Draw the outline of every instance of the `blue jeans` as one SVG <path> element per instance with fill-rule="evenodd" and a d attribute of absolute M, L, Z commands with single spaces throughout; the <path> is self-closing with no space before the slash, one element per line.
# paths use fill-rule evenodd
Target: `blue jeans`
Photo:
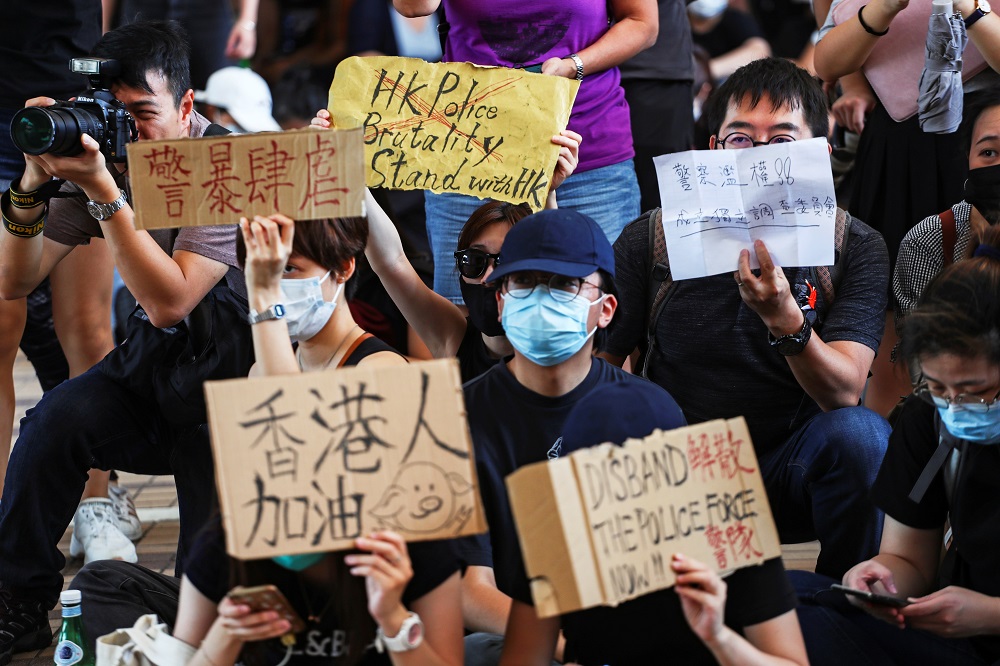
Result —
<path fill-rule="evenodd" d="M 639 216 L 640 195 L 632 159 L 582 173 L 575 173 L 557 189 L 558 207 L 576 210 L 593 218 L 599 225 L 613 244 L 626 224 Z M 438 194 L 427 191 L 425 197 L 426 221 L 429 241 L 434 260 L 434 290 L 456 304 L 463 304 L 459 286 L 459 274 L 455 266 L 454 253 L 461 230 L 473 212 L 488 200 L 470 196 L 447 193 Z"/>
<path fill-rule="evenodd" d="M 16 594 L 54 605 L 62 586 L 65 560 L 57 545 L 73 517 L 85 485 L 89 468 L 112 469 L 152 475 L 173 474 L 177 487 L 181 531 L 178 550 L 178 576 L 182 557 L 215 505 L 214 468 L 206 426 L 179 428 L 166 421 L 157 405 L 124 388 L 101 372 L 103 361 L 78 377 L 64 382 L 46 394 L 21 422 L 20 433 L 11 453 L 0 509 L 0 588 L 13 590 Z"/>
<path fill-rule="evenodd" d="M 803 571 L 789 571 L 788 575 L 798 595 L 800 604 L 796 610 L 812 666 L 889 666 L 893 665 L 980 666 L 990 663 L 979 656 L 974 646 L 966 639 L 948 639 L 923 631 L 909 628 L 901 630 L 851 605 L 842 593 L 829 590 L 830 585 L 841 580 Z"/>
<path fill-rule="evenodd" d="M 758 456 L 763 479 L 782 543 L 794 543 L 818 539 L 822 547 L 815 571 L 839 579 L 850 567 L 878 553 L 883 515 L 870 500 L 868 495 L 884 456 L 890 431 L 889 424 L 880 416 L 864 407 L 849 407 L 822 413 L 812 418 L 777 449 Z"/>

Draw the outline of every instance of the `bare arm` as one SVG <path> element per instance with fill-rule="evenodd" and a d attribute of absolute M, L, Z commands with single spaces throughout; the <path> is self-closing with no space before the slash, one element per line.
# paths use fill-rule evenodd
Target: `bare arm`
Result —
<path fill-rule="evenodd" d="M 492 567 L 478 566 L 469 566 L 462 579 L 462 611 L 464 626 L 471 631 L 484 631 L 497 634 L 504 634 L 510 613 L 512 600 L 497 588 Z"/>
<path fill-rule="evenodd" d="M 441 0 L 393 0 L 393 5 L 400 14 L 406 17 L 416 17 L 429 15 L 437 10 L 441 3 Z"/>
<path fill-rule="evenodd" d="M 990 67 L 996 71 L 1000 72 L 1000 16 L 996 10 L 976 21 L 968 30 L 968 37 L 981 53 Z M 969 17 L 975 10 L 974 0 L 957 0 L 953 7 L 965 17 Z"/>
<path fill-rule="evenodd" d="M 408 652 L 398 653 L 388 653 L 395 666 L 425 665 L 461 666 L 463 658 L 463 636 L 460 599 L 462 587 L 459 574 L 455 573 L 440 585 L 412 603 L 412 608 L 421 618 L 425 626 L 426 639 L 419 648 Z"/>
<path fill-rule="evenodd" d="M 605 34 L 592 44 L 579 51 L 578 55 L 584 64 L 584 75 L 597 73 L 616 66 L 656 43 L 658 32 L 658 10 L 656 0 L 611 0 L 614 23 Z M 548 59 L 542 66 L 542 73 L 570 78 L 576 78 L 576 67 L 574 62 L 566 57 Z"/>
<path fill-rule="evenodd" d="M 771 50 L 767 41 L 759 37 L 751 37 L 738 47 L 724 54 L 710 60 L 709 66 L 713 77 L 718 78 L 727 77 L 741 67 L 755 60 L 771 56 Z"/>
<path fill-rule="evenodd" d="M 817 73 L 823 81 L 834 81 L 845 75 L 859 70 L 873 50 L 880 37 L 871 34 L 862 27 L 857 15 L 831 29 L 816 45 L 814 60 Z M 909 0 L 873 0 L 863 8 L 864 20 L 873 31 L 880 32 L 889 28 L 892 21 L 899 12 L 905 10 Z"/>
<path fill-rule="evenodd" d="M 229 58 L 248 59 L 254 55 L 256 49 L 259 0 L 240 0 L 240 12 L 231 31 L 227 41 L 225 52 Z"/>
<path fill-rule="evenodd" d="M 512 604 L 504 638 L 503 651 L 499 662 L 501 666 L 550 666 L 552 659 L 560 631 L 560 620 L 559 616 L 542 619 L 536 613 L 534 607 L 516 600 Z"/>

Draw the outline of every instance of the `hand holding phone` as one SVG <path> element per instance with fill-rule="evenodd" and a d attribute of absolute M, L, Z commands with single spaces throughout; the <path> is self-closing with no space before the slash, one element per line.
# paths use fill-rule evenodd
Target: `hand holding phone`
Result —
<path fill-rule="evenodd" d="M 227 596 L 235 603 L 250 607 L 253 612 L 274 611 L 278 613 L 281 618 L 287 620 L 291 626 L 290 633 L 295 634 L 304 630 L 306 625 L 287 599 L 275 585 L 260 585 L 262 586 L 248 587 L 238 586 L 230 591 Z"/>
<path fill-rule="evenodd" d="M 871 604 L 896 608 L 903 608 L 911 603 L 903 598 L 855 589 L 839 584 L 832 584 L 830 589 L 839 591 L 850 596 L 856 597 Z"/>

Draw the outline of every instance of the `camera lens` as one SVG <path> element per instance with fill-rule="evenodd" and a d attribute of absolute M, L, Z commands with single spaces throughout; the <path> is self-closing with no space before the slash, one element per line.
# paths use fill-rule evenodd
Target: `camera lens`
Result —
<path fill-rule="evenodd" d="M 11 135 L 13 142 L 22 152 L 33 155 L 50 154 L 61 156 L 72 156 L 82 153 L 81 137 L 85 132 L 99 141 L 103 140 L 103 120 L 84 108 L 66 106 L 64 107 L 27 107 L 15 113 L 11 123 Z"/>

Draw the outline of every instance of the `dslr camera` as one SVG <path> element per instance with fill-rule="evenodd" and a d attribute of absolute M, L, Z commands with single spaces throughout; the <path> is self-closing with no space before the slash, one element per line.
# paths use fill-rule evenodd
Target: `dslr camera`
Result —
<path fill-rule="evenodd" d="M 117 60 L 98 58 L 73 58 L 69 64 L 71 71 L 87 76 L 90 88 L 86 93 L 69 102 L 60 101 L 50 107 L 27 107 L 14 114 L 10 129 L 13 142 L 23 153 L 34 155 L 50 154 L 58 156 L 74 156 L 82 153 L 81 136 L 88 134 L 99 143 L 101 152 L 109 162 L 124 162 L 126 158 L 126 144 L 139 138 L 135 123 L 123 104 L 109 90 L 110 82 L 120 74 L 121 66 Z"/>

